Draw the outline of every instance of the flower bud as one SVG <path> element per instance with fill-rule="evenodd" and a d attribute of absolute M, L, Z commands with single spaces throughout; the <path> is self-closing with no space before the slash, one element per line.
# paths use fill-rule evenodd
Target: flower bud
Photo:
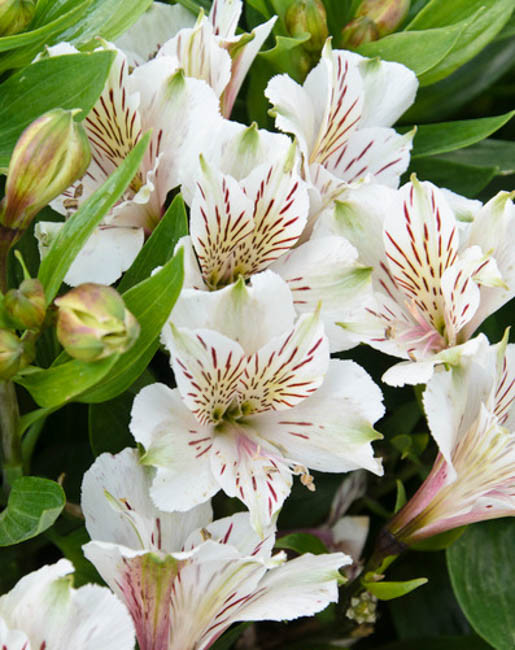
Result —
<path fill-rule="evenodd" d="M 305 33 L 311 33 L 311 38 L 302 45 L 305 50 L 309 52 L 320 52 L 328 36 L 327 18 L 325 8 L 321 0 L 294 0 L 288 9 L 285 15 L 285 22 L 287 30 L 293 37 L 297 37 Z"/>
<path fill-rule="evenodd" d="M 4 299 L 4 306 L 9 317 L 18 329 L 39 329 L 44 321 L 46 313 L 46 307 L 44 290 L 39 280 L 35 279 L 26 279 L 21 284 L 19 288 L 8 291 Z"/>
<path fill-rule="evenodd" d="M 57 330 L 58 339 L 65 349 L 72 357 L 84 361 L 93 361 L 107 357 L 115 353 L 125 352 L 135 341 L 139 335 L 140 327 L 133 315 L 127 310 L 122 298 L 113 288 L 93 283 L 87 283 L 78 286 L 54 301 L 58 307 Z"/>
<path fill-rule="evenodd" d="M 33 217 L 54 198 L 85 173 L 90 161 L 90 151 L 87 136 L 82 126 L 73 120 L 74 111 L 68 111 L 61 109 L 53 109 L 32 122 L 24 131 L 16 143 L 9 165 L 4 198 L 0 207 L 0 223 L 2 227 L 3 240 L 9 239 L 11 246 L 28 227 Z"/>
<path fill-rule="evenodd" d="M 25 357 L 25 349 L 23 343 L 14 332 L 4 329 L 0 329 L 0 380 L 7 380 L 14 376 L 18 371 L 28 363 Z"/>
<path fill-rule="evenodd" d="M 353 20 L 344 27 L 342 31 L 342 45 L 347 49 L 356 49 L 362 44 L 377 40 L 379 37 L 379 33 L 374 22 L 368 18 L 364 17 L 360 17 Z"/>
<path fill-rule="evenodd" d="M 374 22 L 380 38 L 395 31 L 405 18 L 410 8 L 410 0 L 364 0 L 357 10 L 356 17 L 362 17 L 367 18 Z"/>
<path fill-rule="evenodd" d="M 0 0 L 0 36 L 6 36 L 19 33 L 24 30 L 33 18 L 36 8 L 36 4 L 35 0 Z"/>

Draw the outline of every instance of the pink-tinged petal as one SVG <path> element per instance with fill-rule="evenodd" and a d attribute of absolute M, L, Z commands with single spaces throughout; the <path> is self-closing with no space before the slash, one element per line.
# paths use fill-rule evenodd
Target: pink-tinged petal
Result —
<path fill-rule="evenodd" d="M 501 353 L 497 373 L 497 381 L 495 389 L 494 404 L 494 412 L 498 419 L 500 424 L 510 430 L 515 430 L 515 344 L 506 345 L 505 353 Z M 504 343 L 498 344 L 501 352 Z"/>
<path fill-rule="evenodd" d="M 214 91 L 218 98 L 221 94 L 231 78 L 231 58 L 224 48 L 220 46 L 218 38 L 214 35 L 212 27 L 205 16 L 201 16 L 194 27 L 189 29 L 181 29 L 176 36 L 166 42 L 158 53 L 158 57 L 164 56 L 176 58 L 187 77 L 192 77 L 206 82 Z"/>
<path fill-rule="evenodd" d="M 192 533 L 185 542 L 183 550 L 188 551 L 198 546 L 208 538 L 220 544 L 227 544 L 237 549 L 241 554 L 267 560 L 271 555 L 275 542 L 275 529 L 270 528 L 266 537 L 262 539 L 250 525 L 250 517 L 248 512 L 242 512 L 217 520 Z"/>
<path fill-rule="evenodd" d="M 349 323 L 359 320 L 359 315 L 372 298 L 371 277 L 372 270 L 357 263 L 358 252 L 345 238 L 332 235 L 313 239 L 292 250 L 275 263 L 271 268 L 285 279 L 293 295 L 295 307 L 299 313 L 314 311 L 321 302 L 320 314 L 329 340 L 331 353 L 355 346 L 359 341 L 359 337 L 349 333 L 349 329 L 344 329 L 339 323 Z"/>
<path fill-rule="evenodd" d="M 413 71 L 400 63 L 383 61 L 378 58 L 374 59 L 366 59 L 357 54 L 350 52 L 346 52 L 346 56 L 351 63 L 357 66 L 363 81 L 365 97 L 362 112 L 360 127 L 379 126 L 389 127 L 393 125 L 411 105 L 414 101 L 418 86 L 418 81 Z"/>
<path fill-rule="evenodd" d="M 234 620 L 290 620 L 303 616 L 310 616 L 326 608 L 328 604 L 338 600 L 338 583 L 340 578 L 339 569 L 352 563 L 351 557 L 342 553 L 337 553 L 315 556 L 307 552 L 301 557 L 289 561 L 283 565 L 269 571 L 259 584 L 259 589 L 236 615 Z"/>
<path fill-rule="evenodd" d="M 249 509 L 252 526 L 261 538 L 266 536 L 269 528 L 290 492 L 292 483 L 291 471 L 280 456 L 263 447 L 250 430 L 234 427 L 216 437 L 213 444 L 213 452 L 211 456 L 213 473 L 224 491 L 229 496 L 239 498 Z"/>
<path fill-rule="evenodd" d="M 289 411 L 278 413 L 264 413 L 249 421 L 265 440 L 283 450 L 284 455 L 292 461 L 317 470 L 333 472 L 342 472 L 364 468 L 381 476 L 382 470 L 380 459 L 374 458 L 371 442 L 382 437 L 371 425 L 384 414 L 381 391 L 361 367 L 350 361 L 331 360 L 323 385 L 314 395 Z"/>
<path fill-rule="evenodd" d="M 201 157 L 202 175 L 197 182 L 197 187 L 191 207 L 191 235 L 194 248 L 201 267 L 204 280 L 209 287 L 213 288 L 231 281 L 238 273 L 238 250 L 246 239 L 252 236 L 254 225 L 252 200 L 245 193 L 235 179 L 212 168 Z"/>
<path fill-rule="evenodd" d="M 178 390 L 172 390 L 161 384 L 154 384 L 144 388 L 136 397 L 133 405 L 130 429 L 137 442 L 143 444 L 146 450 L 141 462 L 145 465 L 157 468 L 152 481 L 151 496 L 153 501 L 159 509 L 167 511 L 179 510 L 184 511 L 205 502 L 220 489 L 210 470 L 209 459 L 209 452 L 211 448 L 213 432 L 211 427 L 200 425 L 191 412 L 183 403 Z M 195 481 L 191 481 L 191 476 L 196 476 Z"/>
<path fill-rule="evenodd" d="M 240 380 L 239 400 L 245 414 L 258 413 L 269 410 L 287 410 L 310 396 L 322 384 L 329 361 L 328 343 L 318 313 L 301 315 L 294 328 L 280 337 L 274 339 L 261 348 L 249 358 Z"/>
<path fill-rule="evenodd" d="M 223 39 L 232 38 L 236 32 L 242 9 L 242 4 L 241 0 L 214 0 L 209 13 L 209 21 L 213 28 L 213 33 Z"/>
<path fill-rule="evenodd" d="M 229 119 L 234 103 L 234 102 L 249 69 L 263 44 L 271 32 L 278 17 L 274 16 L 269 21 L 254 28 L 251 33 L 227 40 L 224 44 L 232 59 L 231 78 L 221 97 L 222 114 Z"/>
<path fill-rule="evenodd" d="M 172 356 L 172 363 L 178 388 L 184 402 L 201 424 L 218 424 L 233 400 L 239 387 L 240 378 L 245 368 L 245 353 L 238 343 L 214 331 L 201 329 L 193 330 L 185 328 L 177 329 L 172 325 L 172 337 L 170 341 L 170 352 Z"/>
<path fill-rule="evenodd" d="M 273 338 L 282 334 L 292 328 L 296 317 L 291 294 L 285 281 L 279 275 L 268 271 L 251 276 L 250 282 L 246 283 L 241 279 L 231 285 L 220 290 L 211 292 L 188 289 L 183 289 L 170 317 L 171 321 L 178 327 L 203 328 L 213 329 L 239 343 L 247 355 L 254 353 Z M 166 326 L 162 333 L 162 341 L 167 348 L 171 346 L 172 329 Z"/>
<path fill-rule="evenodd" d="M 241 242 L 234 254 L 234 273 L 248 276 L 263 270 L 289 250 L 296 244 L 306 224 L 309 207 L 309 200 L 306 187 L 297 172 L 294 160 L 296 150 L 292 147 L 285 157 L 272 164 L 263 165 L 257 168 L 243 181 L 242 186 L 247 196 L 253 203 L 252 213 L 254 228 L 250 236 Z"/>
<path fill-rule="evenodd" d="M 494 287 L 482 286 L 480 290 L 480 305 L 474 316 L 465 327 L 462 333 L 464 337 L 469 338 L 485 318 L 498 309 L 515 295 L 515 257 L 513 253 L 515 249 L 515 205 L 513 201 L 513 193 L 500 192 L 484 206 L 476 215 L 471 225 L 467 242 L 468 245 L 479 245 L 485 254 L 491 255 L 496 261 L 504 283 L 504 287 Z"/>
<path fill-rule="evenodd" d="M 173 36 L 181 29 L 194 27 L 195 21 L 195 15 L 179 4 L 171 6 L 156 1 L 140 17 L 132 27 L 116 40 L 116 46 L 123 50 L 127 57 L 129 65 L 133 67 L 138 66 L 153 58 L 164 43 Z"/>
<path fill-rule="evenodd" d="M 330 156 L 325 163 L 326 168 L 337 177 L 349 183 L 357 182 L 368 177 L 374 182 L 394 188 L 398 187 L 401 174 L 406 171 L 409 163 L 414 131 L 409 132 L 404 135 L 399 135 L 392 129 L 381 127 L 369 127 L 360 129 L 351 133 L 346 143 L 334 154 Z"/>
<path fill-rule="evenodd" d="M 131 548 L 170 552 L 180 549 L 192 531 L 208 524 L 212 518 L 212 511 L 209 503 L 203 504 L 185 513 L 163 513 L 154 506 L 149 493 L 152 480 L 150 470 L 139 463 L 139 455 L 136 450 L 127 448 L 115 456 L 104 454 L 98 457 L 92 467 L 85 473 L 82 485 L 82 494 L 81 505 L 86 521 L 86 527 L 92 540 L 110 542 Z"/>
<path fill-rule="evenodd" d="M 442 335 L 445 328 L 445 309 L 441 286 L 441 279 L 446 269 L 455 264 L 458 254 L 458 235 L 456 221 L 452 212 L 436 187 L 427 182 L 421 183 L 414 178 L 411 182 L 400 189 L 403 201 L 401 213 L 386 214 L 384 226 L 384 246 L 390 272 L 398 286 L 404 294 L 409 311 L 413 313 L 416 320 L 427 323 L 428 327 Z"/>

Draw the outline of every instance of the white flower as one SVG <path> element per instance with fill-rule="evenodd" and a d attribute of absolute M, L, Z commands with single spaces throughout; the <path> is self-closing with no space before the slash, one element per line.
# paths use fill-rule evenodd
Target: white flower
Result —
<path fill-rule="evenodd" d="M 462 525 L 488 519 L 515 515 L 515 345 L 506 345 L 507 337 L 498 345 L 490 346 L 482 334 L 477 354 L 472 358 L 464 359 L 461 365 L 449 371 L 439 368 L 428 383 L 422 398 L 431 433 L 438 445 L 440 452 L 429 475 L 414 496 L 389 524 L 388 529 L 400 541 L 408 544 Z"/>
<path fill-rule="evenodd" d="M 171 650 L 207 649 L 234 621 L 257 620 L 282 620 L 315 614 L 337 599 L 338 569 L 350 561 L 343 553 L 315 556 L 308 554 L 287 563 L 283 553 L 271 556 L 276 536 L 270 529 L 261 540 L 250 527 L 248 513 L 241 513 L 211 523 L 211 508 L 207 503 L 185 513 L 163 513 L 154 507 L 147 494 L 150 482 L 146 469 L 139 464 L 137 450 L 127 449 L 116 456 L 102 454 L 84 476 L 82 504 L 88 531 L 93 540 L 84 547 L 85 554 L 116 593 L 125 601 L 134 620 L 140 650 L 162 649 Z"/>
<path fill-rule="evenodd" d="M 208 139 L 207 135 L 221 120 L 215 94 L 204 82 L 185 78 L 176 59 L 164 56 L 140 66 L 131 72 L 125 55 L 116 49 L 116 56 L 104 89 L 99 99 L 86 118 L 84 124 L 92 150 L 92 161 L 85 175 L 50 205 L 61 214 L 70 215 L 95 191 L 120 164 L 148 129 L 152 129 L 152 139 L 139 169 L 122 198 L 98 227 L 72 265 L 65 279 L 67 283 L 74 286 L 85 281 L 111 284 L 129 267 L 143 244 L 144 235 L 151 232 L 162 216 L 168 191 L 180 185 L 180 175 L 193 165 Z M 56 232 L 61 226 L 51 223 L 41 222 L 37 232 L 43 254 Z M 51 55 L 59 54 L 64 46 L 57 46 L 51 49 Z"/>
<path fill-rule="evenodd" d="M 7 650 L 97 650 L 102 647 L 111 650 L 132 650 L 134 646 L 134 628 L 126 608 L 108 589 L 95 585 L 85 585 L 78 589 L 72 588 L 73 565 L 64 559 L 53 565 L 46 566 L 23 577 L 10 592 L 0 597 L 0 648 Z"/>
<path fill-rule="evenodd" d="M 208 295 L 210 300 L 191 301 L 182 307 L 181 319 L 189 323 L 187 328 L 165 328 L 164 341 L 170 351 L 178 388 L 174 391 L 159 383 L 144 388 L 135 399 L 130 427 L 134 437 L 147 449 L 141 461 L 157 469 L 150 493 L 157 506 L 165 510 L 186 510 L 208 499 L 221 489 L 243 501 L 249 509 L 253 526 L 260 532 L 275 517 L 291 489 L 292 473 L 300 473 L 309 485 L 308 467 L 324 471 L 341 472 L 364 467 L 380 475 L 382 471 L 379 461 L 373 457 L 370 442 L 380 436 L 371 426 L 383 413 L 380 391 L 367 374 L 354 362 L 330 360 L 327 341 L 317 313 L 302 315 L 294 324 L 294 310 L 288 289 L 277 275 L 267 272 L 253 276 L 253 286 L 247 287 L 243 281 Z"/>
<path fill-rule="evenodd" d="M 515 276 L 513 256 L 515 232 L 515 209 L 508 193 L 501 193 L 478 211 L 472 223 L 458 222 L 443 192 L 430 183 L 413 180 L 398 191 L 378 186 L 364 187 L 349 194 L 345 201 L 337 202 L 334 214 L 324 216 L 317 229 L 319 237 L 333 232 L 347 238 L 358 249 L 360 261 L 373 267 L 373 283 L 376 305 L 367 309 L 369 316 L 360 323 L 341 323 L 344 327 L 360 333 L 364 341 L 388 354 L 409 359 L 388 370 L 383 379 L 393 385 L 425 383 L 432 373 L 436 363 L 456 364 L 462 355 L 476 354 L 478 339 L 468 340 L 481 322 L 515 293 Z"/>

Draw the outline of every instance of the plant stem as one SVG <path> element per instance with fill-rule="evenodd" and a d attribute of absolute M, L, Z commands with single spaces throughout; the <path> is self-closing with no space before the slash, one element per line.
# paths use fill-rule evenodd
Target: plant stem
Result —
<path fill-rule="evenodd" d="M 11 381 L 0 381 L 0 427 L 2 443 L 3 463 L 3 490 L 7 494 L 13 481 L 17 478 L 22 475 L 22 457 L 20 440 L 17 431 L 17 426 L 19 415 L 18 405 L 14 383 Z"/>

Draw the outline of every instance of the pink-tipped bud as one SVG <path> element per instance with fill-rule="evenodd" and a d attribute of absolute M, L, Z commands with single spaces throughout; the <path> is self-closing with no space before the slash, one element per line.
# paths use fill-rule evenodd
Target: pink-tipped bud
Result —
<path fill-rule="evenodd" d="M 298 37 L 306 33 L 311 34 L 311 38 L 301 45 L 307 52 L 314 53 L 320 52 L 328 36 L 327 17 L 325 7 L 321 0 L 294 0 L 288 9 L 285 15 L 285 22 L 288 33 L 294 37 Z"/>
<path fill-rule="evenodd" d="M 389 34 L 395 31 L 406 17 L 410 7 L 410 0 L 364 0 L 357 10 L 356 17 L 362 17 L 367 18 L 374 22 L 380 38 Z"/>
<path fill-rule="evenodd" d="M 46 312 L 46 306 L 44 290 L 40 281 L 36 279 L 26 279 L 21 284 L 18 289 L 13 289 L 7 292 L 4 299 L 4 304 L 6 312 L 17 328 L 22 329 L 31 329 L 35 330 L 39 329 L 45 320 Z"/>
<path fill-rule="evenodd" d="M 34 346 L 32 340 L 22 341 L 12 330 L 0 329 L 0 380 L 9 380 L 21 369 L 29 364 L 34 357 Z"/>
<path fill-rule="evenodd" d="M 9 165 L 4 198 L 0 206 L 0 219 L 2 239 L 9 239 L 11 245 L 17 240 L 30 224 L 34 216 L 53 199 L 84 174 L 90 162 L 90 150 L 87 136 L 82 126 L 74 121 L 73 116 L 76 111 L 53 109 L 32 122 L 24 131 L 16 143 Z"/>
<path fill-rule="evenodd" d="M 58 339 L 70 356 L 83 361 L 94 361 L 128 350 L 139 336 L 140 327 L 133 315 L 128 311 L 121 296 L 112 287 L 91 283 L 87 283 L 78 286 L 54 301 L 58 307 L 57 330 Z"/>
<path fill-rule="evenodd" d="M 343 28 L 342 33 L 342 44 L 345 49 L 356 49 L 362 44 L 377 40 L 379 37 L 379 33 L 374 22 L 368 18 L 364 17 L 360 17 L 354 19 Z"/>
<path fill-rule="evenodd" d="M 24 30 L 26 26 L 30 23 L 35 13 L 36 8 L 36 4 L 35 0 L 0 0 L 0 36 L 6 36 L 19 33 Z"/>

